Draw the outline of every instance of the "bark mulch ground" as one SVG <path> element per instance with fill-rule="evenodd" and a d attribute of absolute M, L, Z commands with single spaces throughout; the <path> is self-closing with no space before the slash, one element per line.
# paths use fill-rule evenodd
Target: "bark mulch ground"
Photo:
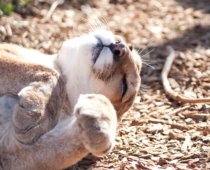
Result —
<path fill-rule="evenodd" d="M 170 170 L 179 169 L 210 169 L 210 112 L 210 103 L 198 104 L 183 104 L 179 102 L 175 102 L 165 95 L 160 78 L 160 74 L 168 54 L 166 50 L 166 45 L 170 45 L 176 50 L 176 57 L 169 74 L 169 81 L 172 88 L 177 93 L 190 98 L 206 98 L 210 96 L 210 51 L 209 47 L 210 41 L 210 1 L 206 0 L 143 0 L 139 1 L 135 0 L 111 0 L 110 2 L 106 0 L 100 1 L 87 1 L 90 5 L 94 13 L 91 17 L 96 17 L 95 21 L 99 20 L 103 21 L 102 16 L 105 18 L 111 31 L 122 36 L 129 43 L 134 45 L 139 51 L 143 59 L 144 65 L 142 71 L 142 87 L 133 107 L 125 114 L 120 123 L 118 128 L 115 148 L 111 153 L 104 157 L 100 158 L 89 155 L 69 169 L 73 170 L 95 170 L 116 169 L 120 170 L 133 169 L 166 169 Z M 87 18 L 83 11 L 85 9 L 82 3 L 87 2 L 67 1 L 56 8 L 51 17 L 46 23 L 41 23 L 41 19 L 46 16 L 53 1 L 50 0 L 46 1 L 36 0 L 38 1 L 31 1 L 30 9 L 26 9 L 26 15 L 15 13 L 8 17 L 4 16 L 0 16 L 0 36 L 1 42 L 9 42 L 22 45 L 28 48 L 33 48 L 49 54 L 57 53 L 61 46 L 63 41 L 83 34 L 87 31 L 92 31 L 90 25 L 82 18 Z"/>

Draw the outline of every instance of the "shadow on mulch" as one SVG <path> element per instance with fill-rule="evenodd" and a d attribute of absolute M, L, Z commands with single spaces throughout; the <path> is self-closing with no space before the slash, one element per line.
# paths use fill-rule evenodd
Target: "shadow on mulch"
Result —
<path fill-rule="evenodd" d="M 197 10 L 203 10 L 207 13 L 210 13 L 210 1 L 208 0 L 183 0 L 185 1 L 181 0 L 176 0 L 177 2 L 185 8 L 189 8 L 189 7 L 193 8 Z"/>
<path fill-rule="evenodd" d="M 143 51 L 145 51 L 145 52 L 153 50 L 151 49 L 156 49 L 150 54 L 156 53 L 156 50 L 160 49 L 162 50 L 166 50 L 166 46 L 169 45 L 170 45 L 176 50 L 180 51 L 184 51 L 196 48 L 196 47 L 201 46 L 206 49 L 210 48 L 210 27 L 203 27 L 199 25 L 185 31 L 182 36 L 171 40 L 167 40 L 163 43 L 156 46 L 151 46 Z M 137 47 L 140 51 L 144 49 Z"/>
<path fill-rule="evenodd" d="M 188 29 L 186 33 L 184 33 L 182 37 L 178 38 L 168 41 L 161 46 L 165 46 L 164 47 L 167 45 L 172 45 L 176 50 L 180 50 L 184 51 L 188 49 L 195 48 L 197 46 L 202 46 L 204 48 L 209 48 L 210 44 L 210 27 L 202 27 L 199 25 L 198 25 L 189 30 Z"/>

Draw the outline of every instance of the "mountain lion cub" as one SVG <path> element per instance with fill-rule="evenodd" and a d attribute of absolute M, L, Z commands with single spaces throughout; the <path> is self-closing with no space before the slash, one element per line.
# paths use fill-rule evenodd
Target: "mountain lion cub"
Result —
<path fill-rule="evenodd" d="M 102 156 L 113 150 L 117 123 L 125 112 L 130 108 L 133 103 L 138 90 L 140 86 L 140 72 L 142 63 L 139 54 L 125 43 L 121 38 L 106 30 L 97 30 L 89 34 L 73 39 L 68 40 L 64 42 L 58 54 L 54 55 L 46 55 L 39 52 L 14 45 L 8 44 L 4 44 L 0 45 L 0 170 L 60 170 L 74 164 L 90 152 L 97 156 Z"/>

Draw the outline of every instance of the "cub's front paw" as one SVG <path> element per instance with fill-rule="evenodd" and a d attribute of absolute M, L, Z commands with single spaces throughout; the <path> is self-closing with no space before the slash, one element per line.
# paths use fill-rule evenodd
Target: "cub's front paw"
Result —
<path fill-rule="evenodd" d="M 46 99 L 37 93 L 31 88 L 33 87 L 27 87 L 21 91 L 18 95 L 20 100 L 19 103 L 14 106 L 13 113 L 13 117 L 12 121 L 13 127 L 14 137 L 15 135 L 16 139 L 25 144 L 31 144 L 33 143 L 47 130 L 48 126 L 48 122 L 45 121 L 46 117 L 45 112 Z"/>
<path fill-rule="evenodd" d="M 74 111 L 75 115 L 77 118 L 77 124 L 80 130 L 80 136 L 82 141 L 85 146 L 89 151 L 91 153 L 97 156 L 102 156 L 106 155 L 109 151 L 111 151 L 114 146 L 117 123 L 117 119 L 115 110 L 110 102 L 105 96 L 101 95 L 92 94 L 90 95 L 81 95 L 76 106 Z"/>

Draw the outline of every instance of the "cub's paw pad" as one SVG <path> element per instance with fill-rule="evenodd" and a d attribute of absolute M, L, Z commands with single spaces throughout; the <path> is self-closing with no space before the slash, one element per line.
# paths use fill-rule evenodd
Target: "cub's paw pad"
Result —
<path fill-rule="evenodd" d="M 42 110 L 43 112 L 46 102 L 46 98 L 42 95 L 37 92 L 37 88 L 36 90 L 33 86 L 30 86 L 26 87 L 19 92 L 18 96 L 20 100 L 19 105 L 23 108 L 29 111 L 38 112 L 36 113 L 41 113 Z"/>
<path fill-rule="evenodd" d="M 80 136 L 86 148 L 93 154 L 97 156 L 101 156 L 105 155 L 110 151 L 111 151 L 114 146 L 116 130 L 117 123 L 116 112 L 109 100 L 104 96 L 102 95 L 90 94 L 92 95 L 81 95 L 76 106 L 75 107 L 75 112 L 74 110 L 75 115 L 77 118 L 77 123 L 80 130 Z"/>
<path fill-rule="evenodd" d="M 39 117 L 37 113 L 32 111 L 29 111 L 23 108 L 18 104 L 15 104 L 13 112 L 12 125 L 13 123 L 13 133 L 17 140 L 25 144 L 33 144 L 39 137 L 43 133 L 42 128 L 42 127 L 39 123 Z"/>
<path fill-rule="evenodd" d="M 43 133 L 43 129 L 44 129 L 48 128 L 44 126 L 47 126 L 43 124 L 43 120 L 45 119 L 44 114 L 45 113 L 44 104 L 37 93 L 35 93 L 31 90 L 26 89 L 25 87 L 18 95 L 20 100 L 18 104 L 15 104 L 14 108 L 13 109 L 13 115 L 12 120 L 14 136 L 16 137 L 16 139 L 25 144 L 31 144 L 35 142 Z"/>

